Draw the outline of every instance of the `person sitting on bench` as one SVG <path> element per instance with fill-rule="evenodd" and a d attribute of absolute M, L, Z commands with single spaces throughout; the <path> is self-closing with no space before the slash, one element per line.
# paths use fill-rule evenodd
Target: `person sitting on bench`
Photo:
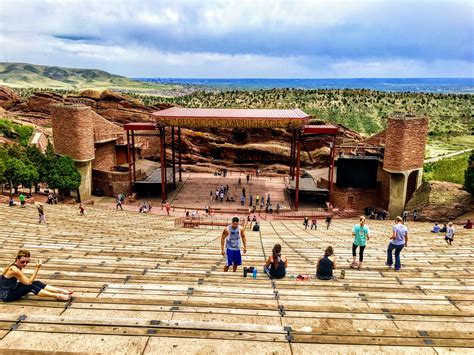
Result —
<path fill-rule="evenodd" d="M 285 277 L 288 264 L 287 258 L 281 255 L 281 244 L 275 244 L 272 251 L 272 255 L 268 257 L 268 258 L 264 267 L 264 270 L 270 278 L 279 279 Z"/>
<path fill-rule="evenodd" d="M 260 229 L 259 222 L 255 222 L 254 227 L 253 225 L 252 231 L 256 231 L 256 232 L 260 231 Z"/>
<path fill-rule="evenodd" d="M 30 262 L 30 252 L 27 250 L 19 250 L 14 262 L 7 266 L 0 277 L 0 299 L 5 302 L 9 302 L 18 300 L 24 296 L 31 292 L 41 297 L 53 297 L 60 301 L 67 301 L 71 299 L 73 292 L 48 285 L 45 284 L 40 281 L 34 281 L 42 265 L 41 259 L 38 261 L 34 272 L 28 279 L 23 272 L 23 268 Z"/>
<path fill-rule="evenodd" d="M 441 228 L 439 227 L 438 223 L 435 223 L 432 230 L 430 231 L 433 233 L 439 233 Z"/>
<path fill-rule="evenodd" d="M 329 246 L 325 251 L 325 255 L 319 258 L 317 265 L 316 277 L 321 280 L 329 280 L 333 279 L 333 270 L 336 269 L 336 265 L 334 253 L 333 248 Z"/>

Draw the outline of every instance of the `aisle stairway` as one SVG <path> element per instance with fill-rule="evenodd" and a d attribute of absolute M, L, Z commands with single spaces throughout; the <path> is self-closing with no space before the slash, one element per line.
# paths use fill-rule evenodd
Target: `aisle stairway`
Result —
<path fill-rule="evenodd" d="M 48 225 L 38 225 L 36 209 L 31 206 L 24 209 L 0 205 L 1 232 L 0 265 L 8 265 L 19 248 L 30 249 L 33 259 L 42 258 L 44 264 L 37 278 L 51 284 L 73 289 L 76 297 L 70 302 L 61 302 L 30 296 L 18 302 L 0 303 L 0 352 L 8 349 L 43 351 L 177 354 L 184 353 L 306 354 L 324 352 L 350 352 L 441 353 L 452 351 L 469 353 L 474 345 L 474 266 L 472 261 L 474 238 L 472 231 L 458 230 L 453 246 L 447 246 L 441 235 L 432 235 L 429 224 L 409 222 L 410 236 L 409 247 L 402 252 L 402 271 L 397 272 L 384 266 L 386 248 L 391 227 L 391 221 L 370 221 L 371 239 L 365 253 L 366 269 L 359 271 L 350 269 L 353 220 L 334 220 L 331 229 L 305 230 L 301 222 L 271 221 L 261 223 L 261 233 L 247 231 L 248 250 L 243 263 L 260 267 L 256 278 L 243 278 L 241 273 L 223 273 L 224 259 L 220 253 L 220 230 L 174 228 L 174 219 L 122 211 L 88 208 L 85 216 L 80 216 L 75 206 L 45 206 Z M 297 281 L 289 276 L 304 273 L 313 274 L 317 259 L 328 245 L 335 247 L 338 269 L 346 269 L 346 278 L 332 281 Z M 271 281 L 261 273 L 261 266 L 276 242 L 281 244 L 289 261 L 288 278 Z"/>

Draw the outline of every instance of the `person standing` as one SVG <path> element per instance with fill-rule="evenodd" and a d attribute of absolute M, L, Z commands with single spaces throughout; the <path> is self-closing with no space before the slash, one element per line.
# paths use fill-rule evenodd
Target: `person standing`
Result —
<path fill-rule="evenodd" d="M 395 220 L 395 224 L 392 229 L 392 234 L 390 242 L 387 251 L 387 258 L 386 265 L 391 267 L 393 263 L 392 253 L 395 249 L 395 270 L 398 271 L 401 269 L 400 253 L 404 247 L 408 247 L 408 228 L 404 225 L 403 220 L 400 216 L 397 216 Z"/>
<path fill-rule="evenodd" d="M 369 228 L 365 224 L 365 216 L 360 216 L 359 220 L 359 224 L 355 224 L 352 231 L 352 235 L 354 238 L 352 249 L 353 261 L 350 266 L 352 268 L 356 268 L 361 271 L 362 267 L 363 257 L 364 250 L 366 246 L 366 242 L 370 239 L 369 236 Z M 359 264 L 357 264 L 356 259 L 356 251 L 359 246 Z"/>
<path fill-rule="evenodd" d="M 21 193 L 20 192 L 19 198 L 22 209 L 23 208 L 25 207 L 25 198 L 23 194 Z"/>
<path fill-rule="evenodd" d="M 259 204 L 260 197 L 257 193 L 256 200 L 256 206 L 260 205 Z"/>
<path fill-rule="evenodd" d="M 116 202 L 116 209 L 117 211 L 119 207 L 122 211 L 123 210 L 122 206 L 122 202 L 121 195 L 118 195 Z"/>
<path fill-rule="evenodd" d="M 81 203 L 79 206 L 79 211 L 81 216 L 84 216 L 84 212 L 85 210 L 83 205 Z"/>
<path fill-rule="evenodd" d="M 245 202 L 245 197 L 243 194 L 241 197 L 241 205 L 244 206 Z"/>
<path fill-rule="evenodd" d="M 327 230 L 328 230 L 331 224 L 332 220 L 332 216 L 328 215 L 326 218 L 326 220 Z"/>
<path fill-rule="evenodd" d="M 253 198 L 252 193 L 250 193 L 249 200 L 249 206 L 252 206 L 253 202 Z"/>
<path fill-rule="evenodd" d="M 305 231 L 308 227 L 309 221 L 309 217 L 304 217 L 304 221 L 303 224 L 305 227 Z"/>
<path fill-rule="evenodd" d="M 455 230 L 452 222 L 449 222 L 447 228 L 445 237 L 445 241 L 450 245 L 451 245 L 454 238 Z"/>
<path fill-rule="evenodd" d="M 311 227 L 311 231 L 312 230 L 314 226 L 316 232 L 317 228 L 317 219 L 314 217 L 313 216 Z"/>
<path fill-rule="evenodd" d="M 418 217 L 418 213 L 416 209 L 414 209 L 413 214 L 413 221 L 416 221 Z"/>
<path fill-rule="evenodd" d="M 407 221 L 408 213 L 405 209 L 402 214 L 402 219 L 405 224 Z"/>
<path fill-rule="evenodd" d="M 245 198 L 246 194 L 245 196 L 246 191 L 244 186 L 242 189 L 242 194 Z"/>
<path fill-rule="evenodd" d="M 271 201 L 270 192 L 267 196 L 267 205 L 270 205 L 271 203 Z"/>
<path fill-rule="evenodd" d="M 37 208 L 39 216 L 39 222 L 37 223 L 41 224 L 41 222 L 45 222 L 43 223 L 47 224 L 43 207 L 41 204 L 38 204 Z"/>
<path fill-rule="evenodd" d="M 170 205 L 168 202 L 166 202 L 165 207 L 165 209 L 167 213 L 167 215 L 170 215 L 171 206 Z"/>
<path fill-rule="evenodd" d="M 241 185 L 241 179 L 239 176 L 238 183 L 238 187 L 242 186 Z"/>
<path fill-rule="evenodd" d="M 224 267 L 224 272 L 227 272 L 230 266 L 234 267 L 233 268 L 233 272 L 237 272 L 237 266 L 242 265 L 241 246 L 241 242 L 243 245 L 243 253 L 245 254 L 247 250 L 245 230 L 245 226 L 242 228 L 239 224 L 239 217 L 233 217 L 232 222 L 229 226 L 225 228 L 222 234 L 221 241 L 221 254 L 226 257 L 226 264 Z"/>

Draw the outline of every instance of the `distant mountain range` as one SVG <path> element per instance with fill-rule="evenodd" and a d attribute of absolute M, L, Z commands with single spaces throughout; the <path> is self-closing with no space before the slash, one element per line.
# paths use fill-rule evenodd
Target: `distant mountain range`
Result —
<path fill-rule="evenodd" d="M 36 88 L 41 87 L 45 88 L 64 89 L 81 89 L 92 88 L 96 89 L 105 88 L 139 88 L 149 85 L 120 76 L 111 74 L 102 70 L 92 69 L 81 69 L 50 66 L 36 65 L 25 63 L 8 63 L 2 62 L 0 65 L 0 85 L 13 87 Z"/>

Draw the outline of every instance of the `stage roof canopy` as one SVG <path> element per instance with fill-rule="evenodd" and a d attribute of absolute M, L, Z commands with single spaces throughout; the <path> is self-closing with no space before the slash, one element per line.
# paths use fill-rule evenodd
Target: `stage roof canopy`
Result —
<path fill-rule="evenodd" d="M 226 128 L 301 128 L 311 119 L 309 115 L 299 109 L 288 110 L 270 109 L 218 109 L 184 108 L 174 107 L 152 113 L 158 125 L 193 128 L 203 127 Z"/>

